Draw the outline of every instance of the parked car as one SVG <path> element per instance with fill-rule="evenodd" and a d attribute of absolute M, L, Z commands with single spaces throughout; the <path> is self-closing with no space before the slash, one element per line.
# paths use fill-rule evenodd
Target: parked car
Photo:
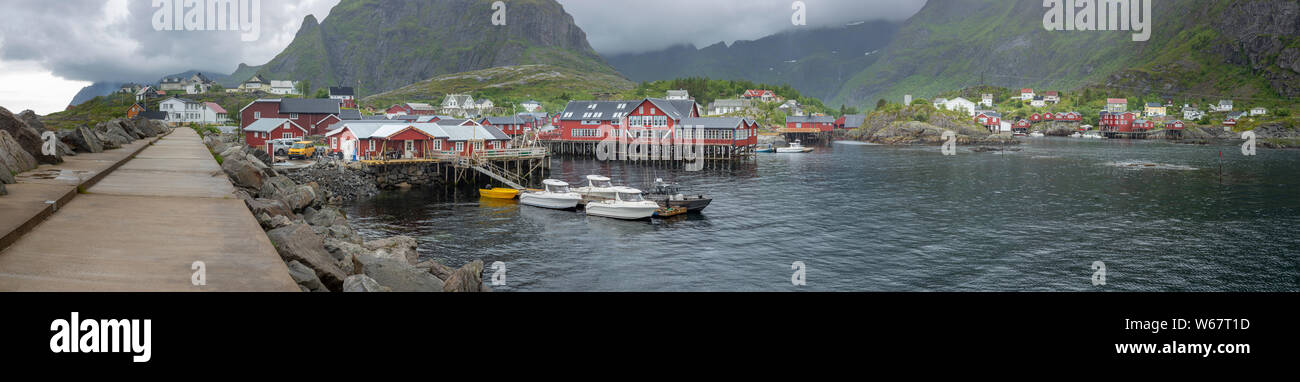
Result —
<path fill-rule="evenodd" d="M 288 156 L 290 160 L 299 159 L 306 159 L 315 157 L 317 152 L 315 142 L 309 141 L 300 141 L 293 144 L 289 150 Z"/>
<path fill-rule="evenodd" d="M 268 141 L 272 149 L 271 153 L 275 156 L 288 156 L 290 150 L 294 144 L 300 141 L 300 139 L 290 138 L 286 138 L 282 139 L 276 139 Z"/>

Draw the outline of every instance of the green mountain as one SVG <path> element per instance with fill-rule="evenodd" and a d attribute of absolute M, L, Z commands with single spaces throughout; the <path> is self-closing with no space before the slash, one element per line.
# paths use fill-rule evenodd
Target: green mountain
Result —
<path fill-rule="evenodd" d="M 241 65 L 233 76 L 242 79 L 260 73 L 271 79 L 309 81 L 313 89 L 331 86 L 353 86 L 362 95 L 375 94 L 441 75 L 504 66 L 531 64 L 554 65 L 592 73 L 617 74 L 590 46 L 583 31 L 575 25 L 571 16 L 554 0 L 509 0 L 504 27 L 493 25 L 492 0 L 343 0 L 333 8 L 324 22 L 320 24 L 313 15 L 306 18 L 292 43 L 270 62 L 259 67 Z"/>
<path fill-rule="evenodd" d="M 824 99 L 834 96 L 849 77 L 876 61 L 879 51 L 888 44 L 899 27 L 899 23 L 884 21 L 874 21 L 827 28 L 793 30 L 751 41 L 737 41 L 729 46 L 721 42 L 701 49 L 689 44 L 651 52 L 615 55 L 607 57 L 608 62 L 630 79 L 640 82 L 692 77 L 788 84 L 807 95 Z"/>
<path fill-rule="evenodd" d="M 924 99 L 943 92 L 982 85 L 1043 90 L 1070 90 L 1091 86 L 1118 93 L 1134 93 L 1183 100 L 1216 100 L 1222 98 L 1273 100 L 1300 97 L 1300 3 L 1290 0 L 1201 0 L 1153 1 L 1152 33 L 1149 41 L 1132 42 L 1133 31 L 1048 31 L 1042 26 L 1047 9 L 1040 0 L 934 0 L 905 22 L 880 59 L 852 77 L 828 104 L 874 105 L 879 98 L 899 102 L 905 93 Z"/>

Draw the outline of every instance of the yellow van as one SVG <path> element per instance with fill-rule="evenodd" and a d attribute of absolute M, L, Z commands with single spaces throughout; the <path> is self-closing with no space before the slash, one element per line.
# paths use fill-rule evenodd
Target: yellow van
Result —
<path fill-rule="evenodd" d="M 293 144 L 289 151 L 289 159 L 293 160 L 296 159 L 306 159 L 314 157 L 316 154 L 316 150 L 315 143 L 310 141 L 301 141 Z"/>

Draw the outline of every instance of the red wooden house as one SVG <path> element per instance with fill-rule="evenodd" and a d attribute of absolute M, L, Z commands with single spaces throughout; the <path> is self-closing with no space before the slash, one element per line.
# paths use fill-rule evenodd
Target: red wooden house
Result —
<path fill-rule="evenodd" d="M 142 105 L 138 103 L 134 104 L 127 110 L 126 115 L 128 119 L 134 119 L 139 115 L 148 110 Z"/>
<path fill-rule="evenodd" d="M 263 118 L 243 128 L 246 143 L 248 146 L 258 148 L 269 153 L 273 152 L 267 146 L 267 141 L 277 139 L 284 139 L 288 138 L 299 139 L 309 136 L 309 130 L 300 125 L 295 121 L 287 119 Z"/>
<path fill-rule="evenodd" d="M 436 115 L 438 110 L 432 105 L 421 103 L 403 103 L 388 108 L 385 112 L 386 115 Z"/>
<path fill-rule="evenodd" d="M 1027 133 L 1031 127 L 1031 123 L 1027 120 L 1021 119 L 1015 123 L 1012 128 L 1013 131 L 1018 132 Z"/>
<path fill-rule="evenodd" d="M 1131 130 L 1151 130 L 1156 127 L 1156 123 L 1154 120 L 1146 119 L 1138 119 L 1134 120 L 1131 126 Z"/>
<path fill-rule="evenodd" d="M 325 134 L 330 126 L 341 121 L 339 115 L 341 111 L 339 100 L 329 99 L 303 99 L 290 98 L 286 99 L 260 99 L 251 103 L 240 110 L 241 128 L 246 128 L 262 119 L 287 119 L 292 121 L 300 127 L 307 130 L 309 136 Z"/>
<path fill-rule="evenodd" d="M 527 127 L 528 123 L 518 116 L 507 116 L 505 117 L 485 117 L 480 119 L 477 123 L 487 126 L 492 126 L 500 129 L 508 135 L 512 136 L 523 135 Z"/>
<path fill-rule="evenodd" d="M 1037 113 L 1032 113 L 1034 114 L 1030 114 L 1028 120 L 1032 123 L 1042 122 L 1042 118 L 1041 114 Z"/>
<path fill-rule="evenodd" d="M 554 139 L 572 141 L 601 141 L 613 130 L 620 128 L 625 121 L 629 127 L 666 131 L 670 130 L 684 118 L 696 118 L 700 116 L 698 105 L 692 100 L 670 100 L 648 98 L 638 101 L 571 101 L 561 113 L 556 116 L 558 133 Z"/>
<path fill-rule="evenodd" d="M 1000 113 L 989 111 L 981 111 L 974 117 L 974 121 L 984 127 L 991 129 L 1000 129 L 1002 120 Z"/>
<path fill-rule="evenodd" d="M 1138 115 L 1132 112 L 1112 113 L 1103 111 L 1100 116 L 1099 120 L 1099 124 L 1102 131 L 1112 131 L 1127 132 L 1132 131 L 1134 121 L 1138 120 Z"/>
<path fill-rule="evenodd" d="M 1165 124 L 1165 128 L 1171 130 L 1181 130 L 1185 129 L 1185 123 L 1179 120 L 1174 120 Z"/>
<path fill-rule="evenodd" d="M 420 159 L 447 156 L 469 156 L 477 152 L 506 149 L 510 148 L 511 138 L 499 129 L 489 126 L 483 126 L 472 122 L 454 125 L 445 125 L 437 123 L 394 123 L 390 121 L 350 121 L 340 125 L 326 136 L 330 152 L 347 160 L 410 159 Z"/>
<path fill-rule="evenodd" d="M 747 99 L 759 99 L 765 101 L 770 101 L 775 99 L 775 94 L 772 90 L 749 89 L 742 96 L 742 98 Z"/>
<path fill-rule="evenodd" d="M 836 126 L 836 119 L 828 116 L 788 116 L 786 119 L 786 129 L 816 129 L 820 132 L 831 132 Z"/>

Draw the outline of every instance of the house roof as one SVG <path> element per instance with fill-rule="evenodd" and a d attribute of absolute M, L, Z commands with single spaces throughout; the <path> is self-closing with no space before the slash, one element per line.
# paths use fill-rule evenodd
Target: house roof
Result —
<path fill-rule="evenodd" d="M 183 98 L 177 97 L 172 97 L 168 99 L 160 102 L 160 103 L 175 100 L 188 104 L 198 104 L 199 102 Z"/>
<path fill-rule="evenodd" d="M 1108 104 L 1127 104 L 1129 100 L 1122 98 L 1110 98 L 1106 100 Z"/>
<path fill-rule="evenodd" d="M 862 114 L 847 114 L 843 116 L 845 120 L 844 126 L 847 128 L 854 128 L 861 127 L 865 122 L 866 115 Z"/>
<path fill-rule="evenodd" d="M 145 111 L 138 114 L 138 117 L 146 119 L 155 120 L 164 120 L 168 117 L 168 113 L 163 111 Z"/>
<path fill-rule="evenodd" d="M 1150 102 L 1146 104 L 1146 107 L 1164 107 L 1163 105 L 1157 102 Z"/>
<path fill-rule="evenodd" d="M 828 116 L 787 116 L 786 121 L 788 123 L 835 123 L 835 118 Z"/>
<path fill-rule="evenodd" d="M 289 81 L 273 80 L 269 82 L 273 88 L 294 88 L 294 81 Z"/>
<path fill-rule="evenodd" d="M 432 105 L 425 103 L 406 103 L 405 105 L 413 110 L 420 111 L 428 111 L 437 110 Z"/>
<path fill-rule="evenodd" d="M 286 98 L 279 101 L 280 105 L 279 109 L 281 114 L 288 113 L 315 114 L 340 114 L 340 101 L 331 99 L 299 98 Z"/>
<path fill-rule="evenodd" d="M 226 110 L 216 103 L 214 102 L 205 102 L 204 104 L 211 110 L 219 114 L 226 114 L 227 112 Z"/>
<path fill-rule="evenodd" d="M 1059 96 L 1059 92 L 1057 91 L 1049 91 L 1044 93 L 1047 96 Z"/>
<path fill-rule="evenodd" d="M 738 99 L 721 99 L 716 101 L 712 104 L 711 108 L 722 107 L 744 107 L 744 100 Z"/>
<path fill-rule="evenodd" d="M 354 88 L 350 87 L 329 87 L 328 91 L 330 95 L 335 96 L 354 96 Z"/>
<path fill-rule="evenodd" d="M 341 109 L 338 117 L 342 120 L 362 120 L 363 118 L 359 110 L 355 109 Z"/>
<path fill-rule="evenodd" d="M 1040 95 L 1041 96 L 1036 96 L 1032 99 L 1036 101 L 1041 101 L 1045 100 L 1045 97 Z"/>
<path fill-rule="evenodd" d="M 559 113 L 561 121 L 570 121 L 593 120 L 611 121 L 633 111 L 641 101 L 621 100 L 623 101 L 570 101 L 566 106 L 563 112 Z"/>
<path fill-rule="evenodd" d="M 244 128 L 244 131 L 249 132 L 270 132 L 283 125 L 287 122 L 301 129 L 301 126 L 300 126 L 288 119 L 270 118 L 264 118 L 256 121 Z"/>
<path fill-rule="evenodd" d="M 688 97 L 690 93 L 686 90 L 668 90 L 667 93 L 668 96 L 673 97 L 671 96 Z"/>
<path fill-rule="evenodd" d="M 1034 93 L 1034 90 L 1029 88 L 1022 88 L 1021 91 L 1022 94 L 1027 93 Z"/>
<path fill-rule="evenodd" d="M 484 117 L 488 124 L 497 125 L 510 125 L 523 124 L 525 121 L 518 116 L 505 116 L 501 117 L 495 116 Z"/>
<path fill-rule="evenodd" d="M 1001 114 L 993 111 L 977 111 L 977 112 L 976 116 L 983 115 L 991 117 L 1000 118 L 1001 118 Z"/>

